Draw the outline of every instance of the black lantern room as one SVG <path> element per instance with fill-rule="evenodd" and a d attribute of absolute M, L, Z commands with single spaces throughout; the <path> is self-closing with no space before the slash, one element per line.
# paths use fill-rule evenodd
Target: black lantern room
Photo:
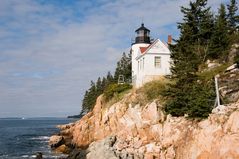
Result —
<path fill-rule="evenodd" d="M 144 23 L 142 23 L 140 28 L 139 28 L 135 31 L 136 33 L 135 43 L 133 44 L 141 43 L 145 43 L 149 44 L 151 43 L 150 40 L 150 30 L 145 27 L 144 28 Z"/>

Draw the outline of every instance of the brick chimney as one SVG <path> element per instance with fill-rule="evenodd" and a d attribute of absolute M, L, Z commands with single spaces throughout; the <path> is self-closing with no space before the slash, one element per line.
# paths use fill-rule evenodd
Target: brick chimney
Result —
<path fill-rule="evenodd" d="M 167 42 L 169 45 L 172 44 L 172 35 L 168 35 L 168 42 Z"/>

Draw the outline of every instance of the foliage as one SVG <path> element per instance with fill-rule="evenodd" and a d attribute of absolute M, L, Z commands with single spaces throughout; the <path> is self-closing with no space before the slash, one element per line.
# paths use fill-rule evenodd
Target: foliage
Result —
<path fill-rule="evenodd" d="M 206 60 L 226 61 L 228 57 L 229 49 L 235 41 L 230 40 L 234 35 L 238 35 L 238 31 L 236 27 L 238 23 L 237 20 L 238 15 L 236 15 L 237 11 L 236 2 L 232 0 L 230 5 L 228 5 L 228 15 L 225 7 L 222 3 L 216 16 L 213 16 L 208 6 L 207 8 L 207 0 L 197 0 L 190 3 L 188 8 L 182 6 L 181 10 L 184 15 L 183 21 L 177 25 L 180 30 L 180 36 L 178 40 L 176 40 L 176 44 L 170 47 L 172 52 L 171 56 L 172 60 L 172 78 L 175 83 L 169 83 L 167 88 L 162 94 L 167 98 L 165 106 L 165 111 L 175 116 L 182 116 L 186 114 L 192 118 L 206 118 L 210 112 L 215 101 L 215 94 L 213 81 L 213 77 L 218 73 L 222 72 L 229 65 L 225 64 L 208 71 L 200 72 L 199 71 L 200 66 L 203 66 Z"/>
<path fill-rule="evenodd" d="M 118 77 L 119 75 L 123 75 L 127 81 L 128 80 L 131 79 L 131 57 L 130 53 L 128 56 L 124 53 L 123 53 L 121 58 L 117 63 L 117 68 L 116 66 L 114 77 L 109 71 L 106 76 L 106 77 L 101 78 L 99 77 L 96 82 L 91 81 L 91 85 L 89 89 L 85 92 L 82 103 L 82 112 L 84 113 L 88 112 L 92 110 L 96 102 L 97 97 L 105 92 L 105 90 L 108 90 L 110 86 L 117 85 L 116 83 L 118 82 Z M 108 94 L 106 94 L 107 98 L 114 97 Z M 107 91 L 106 91 L 106 93 L 110 93 Z M 121 91 L 119 90 L 118 90 L 119 93 Z M 117 90 L 116 91 L 115 93 L 117 93 Z"/>
<path fill-rule="evenodd" d="M 175 40 L 176 44 L 174 45 L 170 45 L 172 62 L 171 66 L 172 77 L 170 82 L 166 85 L 157 81 L 147 84 L 138 91 L 142 91 L 147 101 L 162 97 L 166 99 L 165 106 L 166 112 L 176 116 L 182 116 L 186 114 L 190 117 L 195 118 L 203 118 L 207 117 L 213 106 L 215 99 L 215 95 L 213 81 L 213 76 L 226 68 L 227 66 L 226 62 L 231 45 L 239 41 L 239 30 L 238 26 L 239 20 L 237 3 L 236 0 L 230 0 L 230 4 L 228 4 L 226 8 L 222 3 L 216 15 L 212 14 L 210 7 L 207 7 L 207 0 L 196 0 L 190 2 L 188 7 L 181 7 L 181 11 L 183 14 L 183 18 L 182 22 L 178 23 L 178 28 L 180 32 L 179 40 Z M 117 85 L 119 75 L 123 75 L 126 81 L 131 80 L 131 54 L 127 55 L 123 52 L 122 58 L 118 61 L 114 76 L 108 73 L 107 77 L 99 78 L 96 83 L 91 82 L 91 86 L 86 92 L 83 101 L 83 111 L 89 111 L 93 108 L 97 96 L 103 93 L 107 100 L 120 97 L 123 92 L 131 88 L 129 84 Z M 199 72 L 199 68 L 204 65 L 207 60 L 223 61 L 225 63 L 214 69 L 207 71 Z M 235 61 L 239 64 L 239 57 L 235 57 Z"/>
<path fill-rule="evenodd" d="M 141 94 L 145 95 L 147 101 L 151 101 L 155 99 L 162 99 L 162 93 L 166 88 L 168 81 L 165 79 L 160 79 L 162 80 L 157 80 L 146 83 L 141 89 L 140 87 L 139 93 L 143 93 Z"/>
<path fill-rule="evenodd" d="M 237 68 L 239 68 L 239 55 L 237 55 L 234 60 L 235 60 L 236 65 L 237 63 Z"/>
<path fill-rule="evenodd" d="M 114 81 L 113 77 L 109 71 L 106 78 L 104 77 L 101 79 L 100 76 L 95 84 L 92 80 L 91 82 L 91 86 L 85 93 L 82 103 L 82 112 L 80 113 L 85 113 L 91 111 L 94 106 L 96 102 L 97 97 L 101 94 L 102 94 L 105 88 L 109 85 L 113 83 Z"/>
<path fill-rule="evenodd" d="M 128 84 L 112 84 L 108 86 L 104 91 L 104 96 L 107 102 L 108 101 L 110 101 L 108 100 L 114 97 L 114 96 L 119 94 L 120 93 L 132 88 L 132 85 Z"/>
<path fill-rule="evenodd" d="M 183 115 L 188 113 L 189 117 L 196 118 L 208 117 L 207 116 L 210 112 L 215 100 L 215 94 L 213 85 L 208 86 L 207 82 L 204 82 L 200 80 L 191 79 L 191 81 L 186 83 L 182 82 L 176 82 L 175 84 L 171 84 L 167 91 L 166 92 L 168 99 L 166 103 L 165 111 L 168 113 L 172 114 L 174 116 L 183 116 Z M 210 81 L 208 82 L 212 83 L 214 82 Z"/>
<path fill-rule="evenodd" d="M 224 71 L 225 71 L 226 68 L 230 66 L 230 63 L 225 63 L 227 64 L 223 64 L 219 66 L 209 70 L 206 70 L 202 72 L 199 72 L 196 74 L 200 77 L 198 78 L 202 80 L 208 80 L 206 81 L 213 79 L 214 77 L 215 76 L 220 73 Z"/>
<path fill-rule="evenodd" d="M 191 117 L 205 117 L 207 116 L 212 105 L 208 101 L 215 95 L 207 92 L 212 92 L 211 87 L 207 87 L 203 82 L 199 80 L 197 73 L 200 64 L 204 62 L 207 58 L 208 42 L 211 38 L 212 32 L 208 27 L 211 23 L 211 17 L 210 8 L 206 7 L 207 1 L 205 0 L 196 0 L 196 2 L 190 2 L 189 8 L 182 7 L 181 11 L 184 15 L 183 23 L 179 23 L 178 29 L 179 28 L 181 33 L 179 40 L 176 40 L 177 44 L 171 47 L 172 52 L 171 57 L 173 61 L 171 71 L 172 69 L 172 77 L 175 82 L 174 84 L 169 84 L 167 90 L 162 94 L 167 97 L 165 111 L 175 116 L 182 116 L 187 113 Z"/>
<path fill-rule="evenodd" d="M 222 3 L 219 9 L 217 17 L 216 15 L 214 30 L 210 41 L 209 54 L 209 58 L 212 59 L 216 59 L 220 58 L 225 61 L 227 57 L 229 47 L 229 43 L 228 26 L 226 16 L 225 4 L 224 6 Z"/>
<path fill-rule="evenodd" d="M 198 80 L 184 85 L 175 85 L 174 87 L 170 87 L 170 89 L 166 92 L 174 95 L 167 101 L 165 109 L 166 112 L 171 114 L 174 116 L 182 116 L 186 114 L 191 118 L 206 118 L 211 111 L 215 100 L 215 95 L 213 82 L 211 81 L 207 82 L 203 82 Z"/>
<path fill-rule="evenodd" d="M 209 7 L 206 7 L 207 1 L 205 0 L 196 0 L 196 2 L 190 2 L 189 7 L 190 8 L 182 7 L 181 6 L 181 11 L 184 15 L 183 22 L 179 23 L 178 22 L 178 27 L 180 30 L 180 37 L 178 41 L 175 41 L 182 43 L 179 45 L 185 45 L 185 46 L 187 50 L 190 45 L 190 50 L 194 52 L 192 56 L 198 56 L 194 58 L 199 62 L 195 63 L 196 64 L 197 64 L 201 61 L 205 61 L 208 53 L 208 49 L 209 41 L 212 35 L 213 25 L 213 16 L 211 12 Z M 179 51 L 183 53 L 184 50 Z"/>
<path fill-rule="evenodd" d="M 228 23 L 229 33 L 232 34 L 236 32 L 239 28 L 238 24 L 239 26 L 239 16 L 237 14 L 238 6 L 236 0 L 230 0 L 230 4 L 227 5 L 228 12 L 227 17 Z"/>
<path fill-rule="evenodd" d="M 130 81 L 131 79 L 131 54 L 128 54 L 128 57 L 124 52 L 121 58 L 117 63 L 117 65 L 114 76 L 115 82 L 118 82 L 118 79 L 120 75 L 123 75 L 124 76 L 124 80 L 126 81 Z"/>

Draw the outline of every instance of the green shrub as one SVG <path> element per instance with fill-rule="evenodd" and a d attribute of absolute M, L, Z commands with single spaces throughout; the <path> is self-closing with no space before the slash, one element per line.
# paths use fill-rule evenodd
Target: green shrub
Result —
<path fill-rule="evenodd" d="M 237 55 L 234 60 L 237 65 L 238 69 L 239 67 L 239 55 Z"/>
<path fill-rule="evenodd" d="M 162 95 L 162 94 L 165 90 L 167 86 L 167 83 L 169 83 L 169 80 L 165 78 L 160 78 L 162 79 L 152 81 L 145 84 L 144 85 L 144 86 L 140 88 L 136 91 L 137 95 L 137 98 L 134 104 L 136 104 L 140 103 L 140 105 L 144 105 L 158 98 L 163 105 L 164 99 Z"/>
<path fill-rule="evenodd" d="M 132 88 L 133 87 L 129 84 L 112 84 L 108 86 L 104 91 L 104 96 L 106 100 L 107 101 L 108 101 L 113 98 L 113 97 L 118 95 L 120 93 Z"/>
<path fill-rule="evenodd" d="M 145 84 L 142 89 L 143 89 L 143 93 L 144 93 L 147 99 L 147 100 L 151 101 L 150 100 L 156 99 L 160 97 L 163 91 L 163 89 L 164 91 L 166 87 L 166 83 L 165 82 L 161 80 L 156 80 L 158 81 L 153 81 Z"/>
<path fill-rule="evenodd" d="M 197 75 L 198 75 L 200 79 L 207 81 L 208 81 L 214 78 L 215 75 L 216 77 L 216 75 L 221 73 L 225 71 L 228 66 L 229 68 L 230 64 L 228 63 L 224 64 L 223 64 L 210 70 L 207 70 L 203 72 L 197 73 Z"/>
<path fill-rule="evenodd" d="M 166 102 L 165 109 L 166 112 L 174 116 L 182 116 L 186 114 L 187 114 L 189 118 L 204 118 L 208 117 L 208 116 L 211 111 L 215 101 L 216 95 L 215 97 L 214 85 L 213 81 L 206 82 L 198 81 L 193 81 L 195 82 L 184 84 L 186 85 L 176 85 L 178 86 L 168 91 L 171 95 L 171 98 Z"/>

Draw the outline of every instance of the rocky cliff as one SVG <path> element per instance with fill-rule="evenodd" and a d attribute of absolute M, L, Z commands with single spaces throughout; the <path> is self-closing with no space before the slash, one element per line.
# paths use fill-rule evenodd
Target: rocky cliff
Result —
<path fill-rule="evenodd" d="M 61 134 L 70 140 L 72 144 L 80 148 L 88 148 L 86 154 L 86 159 L 96 159 L 94 158 L 103 159 L 131 158 L 138 159 L 204 159 L 226 159 L 230 158 L 234 159 L 239 158 L 239 101 L 228 105 L 215 108 L 207 119 L 200 121 L 187 119 L 184 117 L 174 117 L 167 115 L 162 111 L 160 103 L 156 100 L 143 106 L 144 105 L 137 104 L 131 105 L 137 97 L 137 95 L 134 91 L 125 96 L 122 100 L 106 108 L 103 103 L 102 96 L 98 97 L 97 102 L 92 112 L 88 113 L 80 120 L 73 124 L 68 125 L 58 126 L 62 129 Z"/>

